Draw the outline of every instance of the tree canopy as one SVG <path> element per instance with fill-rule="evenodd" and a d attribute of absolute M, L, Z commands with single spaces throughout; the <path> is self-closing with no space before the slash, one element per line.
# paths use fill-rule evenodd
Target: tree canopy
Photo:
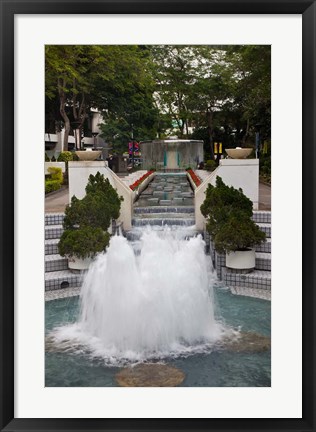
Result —
<path fill-rule="evenodd" d="M 101 112 L 103 119 L 101 129 L 103 138 L 108 142 L 114 144 L 118 151 L 125 149 L 132 136 L 137 140 L 152 139 L 176 134 L 181 138 L 204 139 L 206 152 L 211 159 L 214 155 L 213 141 L 221 141 L 225 147 L 254 144 L 255 140 L 255 132 L 259 130 L 263 139 L 270 140 L 271 90 L 271 48 L 267 45 L 210 46 L 160 45 L 147 46 L 128 45 L 47 45 L 45 61 L 46 69 L 46 124 L 65 128 L 64 150 L 67 150 L 68 136 L 72 129 L 83 129 L 90 109 L 95 108 Z"/>

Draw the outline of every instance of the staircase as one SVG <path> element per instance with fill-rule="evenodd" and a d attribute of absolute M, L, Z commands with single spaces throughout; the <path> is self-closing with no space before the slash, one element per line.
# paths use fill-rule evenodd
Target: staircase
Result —
<path fill-rule="evenodd" d="M 64 213 L 49 213 L 45 215 L 45 292 L 54 290 L 58 290 L 66 288 L 76 288 L 80 286 L 82 281 L 82 275 L 79 273 L 74 273 L 68 269 L 68 260 L 58 254 L 58 245 L 59 239 L 63 231 L 62 221 L 63 223 Z"/>
<path fill-rule="evenodd" d="M 221 279 L 226 286 L 230 287 L 233 293 L 251 295 L 251 291 L 256 297 L 261 290 L 265 290 L 265 294 L 261 291 L 262 297 L 267 299 L 270 297 L 271 289 L 271 211 L 254 211 L 253 218 L 262 231 L 266 233 L 266 242 L 256 248 L 256 262 L 254 271 L 250 273 L 246 273 L 242 271 L 229 269 L 225 266 L 226 261 L 225 254 L 219 254 L 210 247 L 212 257 L 217 273 L 218 278 Z"/>
<path fill-rule="evenodd" d="M 206 245 L 210 245 L 210 253 L 215 266 L 218 278 L 236 294 L 255 295 L 256 297 L 269 298 L 271 291 L 271 211 L 254 211 L 253 219 L 266 234 L 267 238 L 266 242 L 256 248 L 256 266 L 254 271 L 250 273 L 228 269 L 225 265 L 225 255 L 216 253 L 210 244 L 208 233 L 204 233 Z M 64 213 L 47 213 L 45 217 L 45 292 L 51 299 L 63 296 L 64 288 L 69 288 L 64 296 L 78 295 L 82 280 L 82 273 L 75 273 L 68 269 L 68 260 L 60 256 L 58 252 L 58 243 L 63 230 L 62 222 L 64 217 Z M 188 238 L 194 236 L 198 233 L 194 226 L 194 207 L 189 205 L 162 205 L 159 201 L 159 205 L 139 206 L 134 208 L 134 214 L 132 220 L 133 230 L 123 233 L 132 244 L 136 254 L 140 248 L 140 238 L 143 232 L 143 228 L 148 225 L 160 230 L 166 225 L 175 230 L 181 238 Z"/>

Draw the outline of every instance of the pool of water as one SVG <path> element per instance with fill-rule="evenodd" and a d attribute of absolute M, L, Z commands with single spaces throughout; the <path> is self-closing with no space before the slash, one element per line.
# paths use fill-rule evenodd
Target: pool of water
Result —
<path fill-rule="evenodd" d="M 271 385 L 271 356 L 270 349 L 260 352 L 245 349 L 240 351 L 226 349 L 222 347 L 215 347 L 207 352 L 170 359 L 165 359 L 164 363 L 179 368 L 184 372 L 186 377 L 181 386 L 188 387 L 266 387 Z M 48 345 L 45 362 L 46 378 L 46 387 L 106 387 L 117 386 L 115 375 L 121 369 L 117 367 L 106 366 L 102 358 L 92 358 L 83 350 L 75 353 L 57 350 Z M 270 337 L 270 302 L 253 298 L 232 295 L 228 289 L 220 286 L 215 286 L 214 291 L 215 312 L 216 318 L 228 326 L 243 332 L 249 332 Z M 73 297 L 46 302 L 46 334 L 56 327 L 71 323 L 76 321 L 79 313 L 79 297 Z"/>

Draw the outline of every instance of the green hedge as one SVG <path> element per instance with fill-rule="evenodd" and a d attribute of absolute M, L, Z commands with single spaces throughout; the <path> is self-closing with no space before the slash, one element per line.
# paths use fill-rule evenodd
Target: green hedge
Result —
<path fill-rule="evenodd" d="M 55 180 L 61 183 L 62 185 L 63 179 L 62 169 L 58 167 L 49 167 L 48 169 L 49 175 L 50 173 L 51 180 Z"/>
<path fill-rule="evenodd" d="M 56 180 L 52 180 L 50 179 L 45 181 L 45 194 L 55 191 L 61 188 L 61 184 L 60 181 Z"/>

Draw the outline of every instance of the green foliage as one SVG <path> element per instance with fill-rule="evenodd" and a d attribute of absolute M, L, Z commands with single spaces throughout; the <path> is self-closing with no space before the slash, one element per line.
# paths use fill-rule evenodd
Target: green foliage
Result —
<path fill-rule="evenodd" d="M 66 162 L 66 167 L 67 166 L 69 161 L 73 161 L 73 153 L 69 151 L 64 151 L 59 154 L 57 161 L 62 162 Z"/>
<path fill-rule="evenodd" d="M 56 162 L 56 160 L 55 156 L 52 156 L 51 161 L 52 162 Z"/>
<path fill-rule="evenodd" d="M 60 184 L 61 185 L 63 181 L 63 178 L 62 169 L 58 167 L 48 167 L 48 171 L 50 175 L 51 179 L 51 180 L 58 181 Z"/>
<path fill-rule="evenodd" d="M 105 250 L 109 243 L 110 237 L 109 232 L 104 232 L 102 228 L 99 228 L 87 226 L 83 226 L 82 228 L 72 230 L 68 230 L 64 231 L 61 237 L 60 241 L 58 245 L 59 254 L 62 256 L 75 256 L 82 259 L 89 257 L 93 258 L 96 254 Z"/>
<path fill-rule="evenodd" d="M 244 213 L 240 212 L 237 214 L 230 217 L 226 223 L 221 224 L 220 228 L 216 234 L 214 240 L 216 250 L 221 253 L 239 250 L 246 250 L 259 244 L 265 240 L 265 233 L 260 230 L 253 220 L 248 218 Z"/>
<path fill-rule="evenodd" d="M 49 180 L 45 180 L 45 194 L 55 191 L 59 189 L 60 189 L 61 185 L 60 181 L 56 180 L 52 180 L 48 179 Z"/>
<path fill-rule="evenodd" d="M 259 171 L 261 179 L 267 182 L 267 183 L 271 183 L 271 156 L 267 155 L 260 157 L 259 162 Z"/>
<path fill-rule="evenodd" d="M 90 175 L 86 189 L 86 194 L 83 199 L 79 199 L 73 196 L 70 204 L 66 207 L 63 225 L 65 231 L 59 242 L 59 249 L 62 256 L 66 255 L 82 257 L 92 256 L 104 249 L 108 244 L 108 237 L 106 232 L 110 226 L 112 219 L 117 219 L 119 216 L 122 198 L 120 198 L 115 190 L 104 176 L 97 172 L 96 176 Z M 84 234 L 88 231 L 88 236 L 86 244 L 84 246 Z M 104 235 L 102 238 L 99 234 L 100 230 Z M 71 248 L 72 240 L 74 245 L 73 249 Z M 76 238 L 77 234 L 79 238 L 77 242 Z M 79 250 L 81 255 L 77 254 Z"/>
<path fill-rule="evenodd" d="M 47 154 L 46 152 L 45 155 L 45 162 L 49 162 L 50 160 L 50 159 Z"/>
<path fill-rule="evenodd" d="M 133 132 L 134 139 L 138 141 L 175 134 L 174 129 L 178 130 L 179 137 L 190 137 L 190 127 L 194 126 L 194 139 L 204 139 L 206 159 L 213 158 L 213 141 L 222 142 L 225 148 L 254 144 L 256 129 L 260 130 L 260 139 L 269 139 L 271 126 L 271 47 L 267 45 L 231 45 L 227 46 L 191 45 L 154 45 L 148 46 L 126 45 L 45 45 L 45 73 L 46 121 L 50 129 L 63 123 L 68 137 L 71 122 L 75 121 L 83 127 L 90 108 L 97 107 L 103 115 L 102 136 L 108 143 L 113 144 L 115 151 L 125 150 Z"/>
<path fill-rule="evenodd" d="M 207 171 L 211 171 L 215 170 L 215 169 L 217 166 L 215 161 L 213 160 L 207 160 L 205 164 L 205 168 Z"/>
<path fill-rule="evenodd" d="M 219 176 L 216 177 L 216 187 L 209 185 L 206 192 L 206 197 L 201 207 L 201 212 L 207 220 L 206 227 L 214 242 L 215 248 L 220 253 L 249 248 L 262 243 L 265 239 L 265 235 L 254 222 L 252 219 L 252 203 L 250 199 L 243 194 L 242 189 L 238 190 L 232 187 L 227 186 Z"/>

